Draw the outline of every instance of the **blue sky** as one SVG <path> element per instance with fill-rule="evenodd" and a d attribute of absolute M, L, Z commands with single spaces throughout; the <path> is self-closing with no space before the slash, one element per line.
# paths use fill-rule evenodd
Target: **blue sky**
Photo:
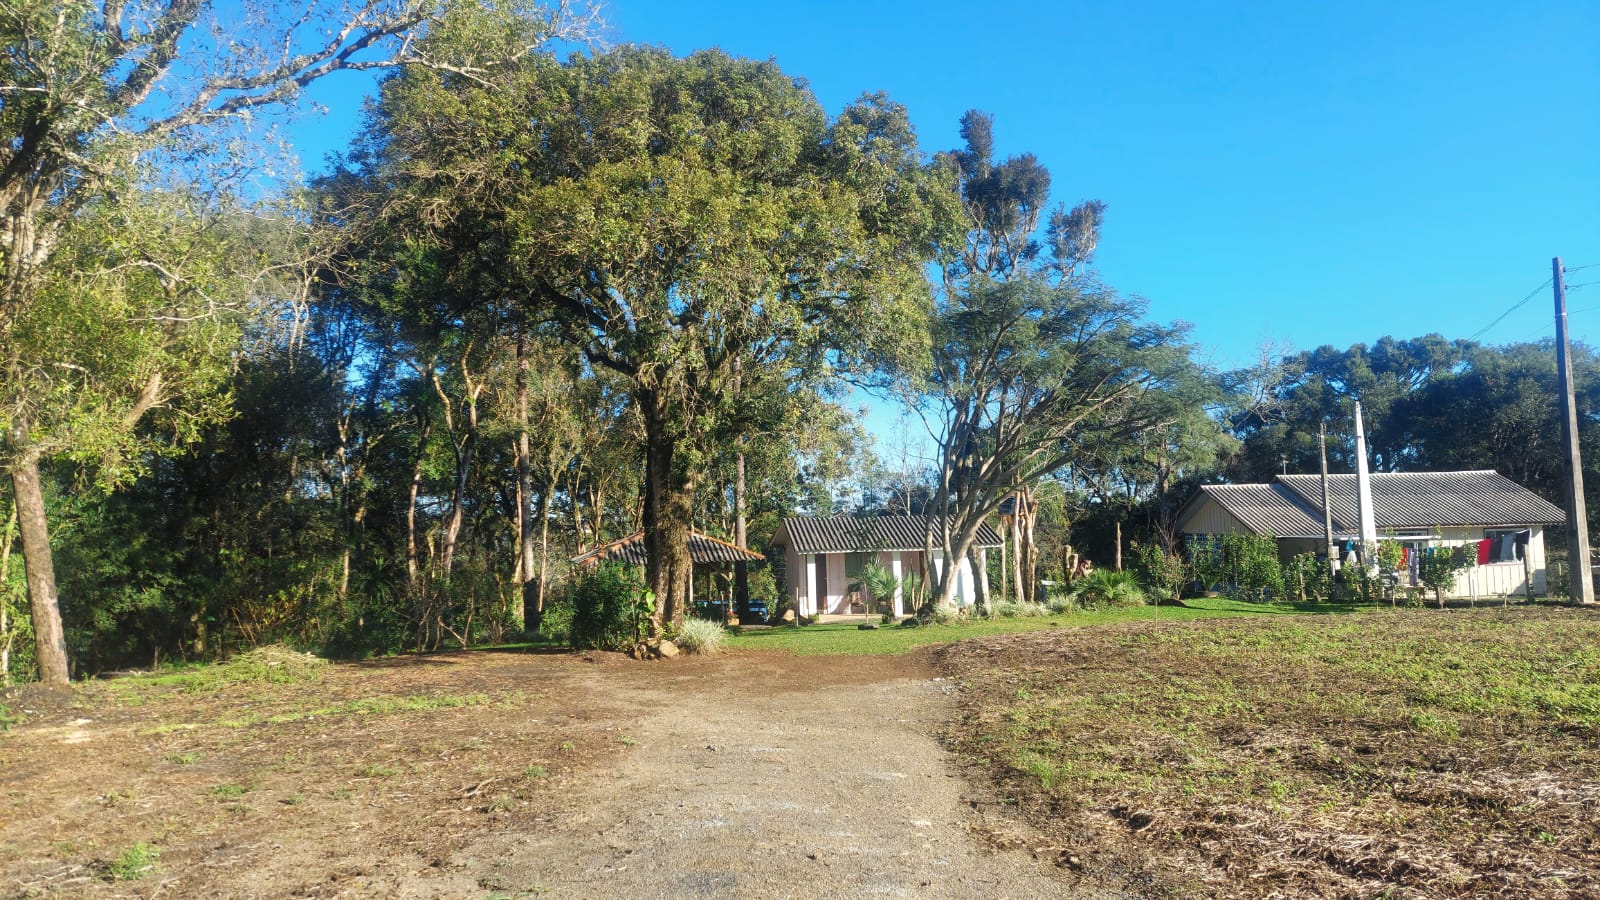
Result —
<path fill-rule="evenodd" d="M 1421 335 L 1472 336 L 1548 277 L 1552 255 L 1574 266 L 1600 262 L 1600 5 L 1594 2 L 1289 4 L 1178 2 L 989 4 L 676 2 L 619 0 L 608 4 L 609 41 L 660 44 L 680 53 L 715 46 L 737 55 L 775 59 L 788 73 L 805 78 L 830 112 L 867 90 L 882 89 L 908 107 L 927 150 L 956 147 L 958 117 L 970 107 L 994 113 L 999 154 L 1033 152 L 1052 170 L 1057 201 L 1098 197 L 1110 206 L 1096 267 L 1113 286 L 1148 298 L 1153 318 L 1192 322 L 1194 338 L 1219 368 L 1245 364 L 1265 339 L 1298 348 Z M 333 114 L 297 125 L 293 135 L 308 169 L 356 127 L 361 79 L 346 79 L 316 92 Z M 1548 290 L 1482 336 L 1494 344 L 1551 334 Z M 1574 337 L 1600 344 L 1600 284 L 1571 294 Z M 1572 275 L 1571 282 L 1600 281 L 1599 267 Z"/>

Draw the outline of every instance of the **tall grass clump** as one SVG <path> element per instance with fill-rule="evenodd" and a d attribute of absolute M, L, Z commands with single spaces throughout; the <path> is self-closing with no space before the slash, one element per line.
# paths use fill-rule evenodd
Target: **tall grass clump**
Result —
<path fill-rule="evenodd" d="M 1097 569 L 1079 580 L 1073 587 L 1072 595 L 1081 604 L 1087 607 L 1125 607 L 1144 606 L 1148 600 L 1140 587 L 1137 579 L 1131 572 L 1120 572 L 1108 569 Z"/>
<path fill-rule="evenodd" d="M 676 642 L 685 652 L 699 654 L 710 654 L 720 651 L 727 636 L 726 629 L 718 622 L 697 618 L 688 618 L 676 637 Z"/>

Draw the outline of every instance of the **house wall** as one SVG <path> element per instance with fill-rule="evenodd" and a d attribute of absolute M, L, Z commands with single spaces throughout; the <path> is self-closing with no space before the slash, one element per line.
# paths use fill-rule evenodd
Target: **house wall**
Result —
<path fill-rule="evenodd" d="M 1495 562 L 1473 567 L 1459 574 L 1447 597 L 1454 598 L 1484 597 L 1526 593 L 1527 579 L 1522 559 L 1509 562 Z M 1424 536 L 1380 535 L 1380 540 L 1424 543 L 1431 546 L 1455 546 L 1478 543 L 1489 531 L 1522 530 L 1530 526 L 1508 525 L 1495 528 L 1476 527 L 1456 527 L 1436 529 Z M 1548 576 L 1543 526 L 1531 525 L 1531 536 L 1526 552 L 1531 565 L 1534 595 L 1548 594 Z M 1280 561 L 1287 562 L 1301 552 L 1323 553 L 1322 541 L 1315 539 L 1279 539 L 1278 544 Z M 1241 528 L 1208 532 L 1198 530 L 1205 521 L 1220 528 L 1230 521 L 1237 527 L 1238 522 L 1218 507 L 1221 518 L 1207 519 L 1203 510 L 1198 510 L 1184 530 L 1186 535 L 1240 533 Z M 1410 586 L 1408 580 L 1402 579 L 1402 586 Z"/>
<path fill-rule="evenodd" d="M 956 581 L 956 591 L 954 597 L 954 602 L 957 607 L 969 606 L 975 603 L 976 593 L 973 571 L 969 560 L 964 557 L 959 561 L 954 574 Z M 942 551 L 935 549 L 932 558 L 934 572 L 943 573 L 944 556 Z"/>
<path fill-rule="evenodd" d="M 1178 531 L 1183 534 L 1206 535 L 1237 534 L 1253 533 L 1251 530 L 1209 496 L 1202 495 L 1178 523 Z"/>
<path fill-rule="evenodd" d="M 1297 556 L 1306 553 L 1312 553 L 1325 556 L 1327 552 L 1326 544 L 1324 539 L 1287 538 L 1277 540 L 1280 563 L 1287 564 Z"/>
<path fill-rule="evenodd" d="M 1525 593 L 1527 582 L 1523 561 L 1517 560 L 1510 562 L 1493 562 L 1471 568 L 1458 575 L 1450 597 L 1494 596 Z M 1533 575 L 1533 590 L 1536 596 L 1548 593 L 1547 566 L 1542 526 L 1532 526 L 1530 540 L 1526 551 Z M 1441 543 L 1454 546 L 1466 543 L 1476 544 L 1490 530 L 1506 530 L 1477 527 L 1440 529 Z M 1515 530 L 1521 530 L 1520 526 L 1506 526 Z"/>
<path fill-rule="evenodd" d="M 851 613 L 848 600 L 849 586 L 843 553 L 817 554 L 799 554 L 785 547 L 786 574 L 790 582 L 785 593 L 797 615 L 842 615 Z M 901 579 L 910 574 L 925 576 L 922 551 L 882 551 L 877 556 L 877 561 Z M 964 559 L 958 570 L 957 605 L 968 605 L 974 602 L 973 572 Z M 892 615 L 901 616 L 914 613 L 909 599 L 898 588 L 891 607 Z M 943 564 L 940 555 L 935 551 L 936 566 Z M 817 597 L 824 591 L 826 597 Z"/>
<path fill-rule="evenodd" d="M 1524 526 L 1510 525 L 1496 528 L 1487 528 L 1482 526 L 1440 528 L 1421 536 L 1400 536 L 1380 535 L 1380 540 L 1451 547 L 1467 544 L 1476 545 L 1490 531 L 1522 530 L 1526 528 L 1532 531 L 1526 552 L 1531 569 L 1534 595 L 1542 595 L 1548 592 L 1547 564 L 1542 526 Z M 1522 559 L 1508 562 L 1494 562 L 1474 566 L 1458 574 L 1452 587 L 1445 595 L 1451 599 L 1525 594 L 1527 586 L 1526 570 Z M 1413 587 L 1402 569 L 1401 587 Z M 1289 542 L 1280 542 L 1280 548 Z"/>

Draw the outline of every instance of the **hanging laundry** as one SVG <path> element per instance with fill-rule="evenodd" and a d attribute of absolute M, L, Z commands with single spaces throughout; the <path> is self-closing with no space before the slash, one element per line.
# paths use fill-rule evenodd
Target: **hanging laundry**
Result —
<path fill-rule="evenodd" d="M 1498 556 L 1498 561 L 1503 562 L 1513 562 L 1517 561 L 1514 535 L 1510 534 L 1503 534 L 1500 539 L 1500 552 Z"/>
<path fill-rule="evenodd" d="M 1491 546 L 1494 542 L 1487 538 L 1477 542 L 1477 565 L 1487 565 L 1490 560 Z"/>

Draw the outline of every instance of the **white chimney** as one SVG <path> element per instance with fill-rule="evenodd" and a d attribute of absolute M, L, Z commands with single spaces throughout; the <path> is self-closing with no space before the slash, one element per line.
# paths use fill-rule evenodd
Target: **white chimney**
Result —
<path fill-rule="evenodd" d="M 1358 400 L 1355 404 L 1355 427 L 1359 537 L 1361 548 L 1361 558 L 1368 573 L 1374 575 L 1377 571 L 1377 535 L 1372 500 L 1371 485 L 1365 437 L 1360 404 Z"/>

